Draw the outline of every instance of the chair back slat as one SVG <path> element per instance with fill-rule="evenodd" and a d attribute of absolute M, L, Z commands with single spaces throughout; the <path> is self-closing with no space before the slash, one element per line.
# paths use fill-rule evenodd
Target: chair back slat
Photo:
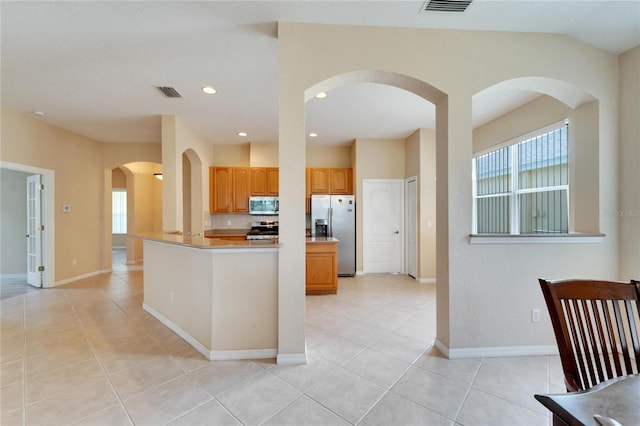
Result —
<path fill-rule="evenodd" d="M 608 281 L 579 280 L 547 281 L 541 279 L 540 283 L 550 315 L 559 350 L 568 391 L 587 389 L 611 378 L 640 372 L 640 343 L 638 336 L 640 301 L 640 282 L 625 283 Z"/>

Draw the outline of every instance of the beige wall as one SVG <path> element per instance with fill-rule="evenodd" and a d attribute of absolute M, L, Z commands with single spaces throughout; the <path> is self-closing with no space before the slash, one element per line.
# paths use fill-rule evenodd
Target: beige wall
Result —
<path fill-rule="evenodd" d="M 620 187 L 620 201 L 619 208 L 612 211 L 603 211 L 602 215 L 611 215 L 619 222 L 620 242 L 620 264 L 619 279 L 627 281 L 631 278 L 640 279 L 640 174 L 637 169 L 640 162 L 640 45 L 620 55 L 620 161 L 619 173 Z"/>
<path fill-rule="evenodd" d="M 3 161 L 53 171 L 55 178 L 55 197 L 53 204 L 55 235 L 54 247 L 55 255 L 55 273 L 51 284 L 69 281 L 80 277 L 99 273 L 111 267 L 111 231 L 110 222 L 111 174 L 114 167 L 132 161 L 144 160 L 160 162 L 160 144 L 111 144 L 101 143 L 46 123 L 41 120 L 7 109 L 2 109 L 2 125 L 0 143 Z M 72 207 L 69 213 L 62 213 L 62 204 L 68 204 Z M 72 265 L 75 258 L 78 265 Z"/>
<path fill-rule="evenodd" d="M 249 167 L 278 167 L 278 143 L 250 143 L 250 156 Z"/>
<path fill-rule="evenodd" d="M 214 145 L 212 149 L 212 155 L 211 166 L 228 167 L 248 167 L 251 160 L 250 151 L 251 153 L 251 145 L 248 143 L 241 145 Z"/>
<path fill-rule="evenodd" d="M 281 318 L 286 320 L 287 341 L 280 340 L 281 349 L 301 348 L 299 323 L 304 320 L 304 297 L 295 290 L 304 276 L 302 251 L 294 242 L 304 236 L 296 218 L 301 214 L 293 201 L 304 194 L 303 168 L 299 142 L 304 139 L 304 101 L 319 90 L 328 90 L 357 81 L 372 81 L 406 87 L 436 104 L 437 204 L 437 320 L 438 341 L 454 356 L 500 347 L 551 348 L 555 342 L 546 316 L 541 323 L 530 323 L 531 308 L 545 308 L 536 278 L 589 277 L 615 278 L 618 268 L 618 226 L 616 220 L 599 217 L 596 226 L 607 236 L 602 243 L 562 244 L 468 244 L 471 227 L 471 159 L 473 151 L 472 98 L 477 93 L 505 81 L 519 88 L 533 90 L 555 97 L 576 110 L 588 100 L 595 101 L 598 118 L 595 137 L 599 142 L 595 177 L 597 205 L 617 205 L 618 117 L 618 58 L 613 55 L 565 36 L 537 34 L 382 28 L 280 23 L 279 32 L 280 171 L 286 182 L 281 188 L 281 233 L 285 243 L 280 252 L 281 271 L 285 266 L 289 276 L 280 278 L 281 298 L 280 302 Z M 358 177 L 366 175 L 360 160 L 356 159 Z M 587 215 L 598 217 L 597 211 Z M 287 162 L 282 161 L 287 152 Z"/>
<path fill-rule="evenodd" d="M 352 168 L 351 149 L 351 145 L 331 146 L 314 146 L 306 145 L 306 167 L 319 167 L 342 168 Z"/>

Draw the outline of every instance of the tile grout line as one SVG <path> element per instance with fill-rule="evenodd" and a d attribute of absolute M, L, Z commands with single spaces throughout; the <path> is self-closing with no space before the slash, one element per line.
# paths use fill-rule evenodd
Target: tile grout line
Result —
<path fill-rule="evenodd" d="M 73 312 L 80 326 L 81 331 L 94 356 L 110 387 L 116 396 L 120 405 L 124 411 L 132 425 L 136 425 L 131 415 L 127 409 L 121 396 L 115 387 L 104 365 L 93 344 L 89 338 L 86 331 L 85 327 L 75 307 L 69 298 L 67 294 L 66 290 L 62 290 L 64 295 L 70 305 Z M 84 417 L 87 418 L 97 413 L 92 413 L 91 415 Z"/>
<path fill-rule="evenodd" d="M 23 400 L 22 407 L 23 417 L 22 421 L 25 426 L 27 423 L 27 390 L 26 392 L 27 384 L 27 347 L 26 322 L 26 295 L 22 295 L 22 304 L 23 322 L 22 326 L 23 342 L 23 351 L 22 364 L 23 375 L 22 394 Z"/>

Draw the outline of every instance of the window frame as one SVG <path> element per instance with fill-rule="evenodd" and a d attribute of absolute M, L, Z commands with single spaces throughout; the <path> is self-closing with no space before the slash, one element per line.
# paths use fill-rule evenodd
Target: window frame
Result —
<path fill-rule="evenodd" d="M 111 218 L 112 222 L 111 227 L 111 235 L 127 235 L 128 231 L 128 226 L 127 213 L 128 209 L 127 196 L 127 190 L 124 188 L 112 188 L 112 205 Z M 114 207 L 113 203 L 114 199 L 114 194 L 118 193 L 124 194 L 125 212 L 124 228 L 125 228 L 124 232 L 114 232 Z"/>
<path fill-rule="evenodd" d="M 523 237 L 549 236 L 560 237 L 572 234 L 571 229 L 570 198 L 571 194 L 570 151 L 570 122 L 569 117 L 549 125 L 472 154 L 472 237 L 493 237 L 501 239 L 505 237 Z M 567 184 L 556 185 L 533 188 L 519 188 L 519 177 L 520 171 L 518 163 L 520 144 L 560 129 L 565 126 L 567 149 Z M 522 233 L 520 219 L 520 198 L 523 194 L 559 191 L 566 191 L 567 209 L 566 215 L 567 223 L 567 232 L 554 232 Z M 509 152 L 511 166 L 509 191 L 497 193 L 478 195 L 477 186 L 477 180 L 476 159 L 484 155 L 501 150 L 508 147 L 512 148 Z M 477 211 L 478 199 L 497 198 L 500 197 L 509 197 L 509 233 L 477 233 L 478 223 Z"/>

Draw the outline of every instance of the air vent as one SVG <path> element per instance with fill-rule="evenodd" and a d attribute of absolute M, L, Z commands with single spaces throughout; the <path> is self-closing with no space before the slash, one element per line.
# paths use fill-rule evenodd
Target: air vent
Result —
<path fill-rule="evenodd" d="M 465 12 L 466 10 L 473 0 L 428 0 L 424 9 L 424 11 L 451 12 Z"/>
<path fill-rule="evenodd" d="M 182 97 L 174 88 L 170 87 L 157 87 L 166 97 L 173 98 L 180 98 Z"/>

